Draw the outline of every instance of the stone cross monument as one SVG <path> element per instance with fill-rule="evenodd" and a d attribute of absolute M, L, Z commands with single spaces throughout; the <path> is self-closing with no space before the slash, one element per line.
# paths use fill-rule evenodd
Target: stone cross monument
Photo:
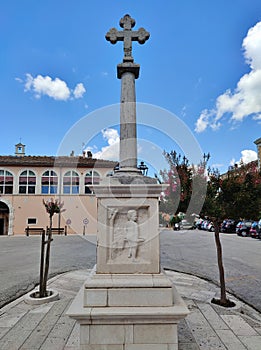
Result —
<path fill-rule="evenodd" d="M 112 28 L 106 35 L 106 39 L 113 43 L 124 41 L 124 55 L 123 62 L 117 66 L 117 76 L 121 79 L 120 140 L 120 157 L 119 170 L 112 176 L 105 179 L 98 185 L 93 186 L 97 199 L 98 224 L 97 239 L 97 264 L 92 273 L 88 278 L 69 309 L 68 314 L 80 323 L 80 338 L 81 350 L 139 350 L 143 349 L 158 350 L 173 350 L 178 348 L 177 331 L 177 323 L 188 314 L 188 310 L 172 284 L 160 267 L 158 207 L 159 196 L 166 186 L 157 184 L 156 180 L 142 175 L 137 166 L 136 111 L 135 88 L 135 80 L 139 75 L 139 65 L 135 64 L 132 55 L 132 40 L 143 44 L 149 37 L 149 33 L 142 28 L 137 31 L 131 31 L 136 23 L 129 15 L 125 15 L 120 21 L 122 31 Z"/>
<path fill-rule="evenodd" d="M 136 106 L 135 85 L 135 81 L 139 76 L 140 65 L 134 63 L 134 60 L 132 56 L 132 41 L 137 41 L 141 44 L 145 43 L 145 41 L 149 39 L 150 34 L 143 28 L 141 28 L 137 31 L 133 31 L 132 29 L 135 25 L 135 20 L 128 15 L 125 15 L 120 21 L 120 26 L 124 29 L 120 31 L 113 27 L 106 35 L 107 40 L 114 44 L 118 41 L 123 41 L 124 45 L 124 55 L 123 62 L 117 66 L 117 76 L 121 81 L 121 99 L 120 122 L 120 161 L 119 163 L 120 171 L 137 172 L 137 152 L 136 129 Z"/>
<path fill-rule="evenodd" d="M 118 41 L 123 41 L 124 43 L 124 55 L 123 62 L 134 62 L 134 60 L 132 56 L 132 41 L 137 41 L 141 44 L 145 43 L 145 41 L 149 39 L 150 34 L 143 28 L 141 28 L 137 31 L 132 31 L 132 29 L 135 25 L 135 20 L 132 18 L 127 14 L 120 21 L 120 26 L 125 29 L 123 31 L 119 31 L 115 28 L 110 29 L 110 30 L 106 35 L 106 39 L 112 43 L 113 44 L 114 44 Z"/>

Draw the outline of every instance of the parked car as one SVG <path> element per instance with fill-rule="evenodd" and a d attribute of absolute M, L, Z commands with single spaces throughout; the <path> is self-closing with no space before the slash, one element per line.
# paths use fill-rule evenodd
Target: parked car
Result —
<path fill-rule="evenodd" d="M 175 224 L 174 222 L 173 229 L 174 230 L 180 230 L 181 227 L 180 222 L 176 222 Z"/>
<path fill-rule="evenodd" d="M 236 227 L 236 231 L 237 235 L 245 237 L 250 235 L 250 230 L 253 222 L 249 220 L 243 220 L 238 223 Z"/>
<path fill-rule="evenodd" d="M 261 239 L 261 218 L 258 222 L 258 229 L 259 235 L 259 239 Z"/>
<path fill-rule="evenodd" d="M 222 223 L 220 228 L 221 232 L 226 233 L 234 233 L 236 232 L 236 228 L 237 222 L 235 220 L 231 219 L 225 219 Z"/>
<path fill-rule="evenodd" d="M 173 215 L 173 217 L 172 215 L 169 221 L 170 226 L 174 229 L 172 230 L 180 230 L 180 221 L 181 221 L 179 217 L 177 215 Z"/>
<path fill-rule="evenodd" d="M 207 230 L 207 226 L 209 225 L 209 220 L 203 220 L 200 227 L 201 230 Z"/>
<path fill-rule="evenodd" d="M 249 233 L 252 238 L 260 238 L 259 228 L 258 226 L 258 222 L 254 221 L 252 224 L 251 228 L 250 229 Z"/>
<path fill-rule="evenodd" d="M 215 230 L 213 222 L 210 221 L 207 226 L 207 230 L 211 232 L 214 232 Z"/>
<path fill-rule="evenodd" d="M 202 218 L 198 218 L 195 222 L 194 227 L 197 229 L 201 229 L 201 227 L 203 220 Z"/>
<path fill-rule="evenodd" d="M 193 227 L 193 223 L 191 223 L 187 220 L 186 219 L 182 219 L 181 224 L 181 229 L 188 230 L 192 229 Z"/>

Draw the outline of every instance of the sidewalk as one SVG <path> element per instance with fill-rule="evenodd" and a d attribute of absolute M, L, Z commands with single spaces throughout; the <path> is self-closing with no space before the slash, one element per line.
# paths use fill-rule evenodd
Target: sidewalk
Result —
<path fill-rule="evenodd" d="M 179 350 L 194 350 L 199 349 L 206 350 L 210 349 L 215 350 L 219 349 L 240 350 L 246 349 L 251 350 L 261 349 L 261 315 L 252 308 L 230 296 L 237 304 L 235 308 L 228 310 L 209 303 L 212 298 L 219 296 L 219 288 L 212 284 L 196 277 L 171 271 L 165 271 L 172 281 L 187 304 L 191 312 L 185 320 L 179 324 Z M 59 290 L 60 300 L 40 306 L 32 306 L 25 303 L 22 297 L 0 309 L 0 350 L 15 350 L 19 349 L 26 350 L 79 350 L 79 329 L 76 323 L 65 314 L 68 307 L 85 280 L 90 270 L 79 270 L 57 276 L 49 281 L 49 285 L 54 289 Z"/>

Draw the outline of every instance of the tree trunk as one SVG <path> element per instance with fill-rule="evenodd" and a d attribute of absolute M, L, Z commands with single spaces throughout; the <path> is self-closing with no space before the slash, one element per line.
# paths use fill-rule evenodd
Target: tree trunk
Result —
<path fill-rule="evenodd" d="M 45 298 L 47 295 L 47 282 L 49 269 L 50 253 L 50 247 L 52 239 L 52 217 L 50 214 L 50 222 L 47 239 L 46 245 L 47 244 L 46 250 L 45 265 L 43 283 L 43 292 Z"/>
<path fill-rule="evenodd" d="M 45 231 L 42 232 L 41 249 L 40 272 L 39 290 L 39 294 L 40 298 L 43 297 L 44 297 L 44 287 L 43 283 L 44 271 L 44 263 L 45 243 Z"/>
<path fill-rule="evenodd" d="M 215 219 L 214 223 L 215 233 L 215 241 L 217 252 L 217 256 L 219 272 L 220 284 L 221 293 L 220 304 L 222 305 L 226 305 L 227 301 L 226 294 L 225 277 L 223 263 L 222 252 L 222 248 L 219 233 L 219 228 L 218 223 Z"/>

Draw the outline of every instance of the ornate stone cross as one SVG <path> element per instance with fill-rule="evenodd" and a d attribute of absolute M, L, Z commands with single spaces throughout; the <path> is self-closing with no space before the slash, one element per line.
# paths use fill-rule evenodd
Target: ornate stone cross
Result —
<path fill-rule="evenodd" d="M 132 55 L 132 41 L 137 41 L 141 44 L 145 43 L 145 41 L 149 39 L 150 35 L 143 27 L 136 31 L 132 31 L 132 29 L 135 25 L 135 20 L 127 14 L 120 20 L 119 24 L 124 29 L 120 32 L 115 28 L 111 28 L 104 37 L 114 45 L 118 41 L 123 41 L 124 45 L 124 55 L 123 62 L 117 65 L 117 76 L 121 81 L 121 100 L 120 123 L 120 153 L 119 172 L 130 172 L 135 173 L 140 172 L 137 167 L 137 148 L 136 125 L 136 106 L 135 85 L 135 81 L 139 76 L 139 72 L 140 66 L 134 62 Z"/>
<path fill-rule="evenodd" d="M 117 41 L 123 41 L 124 43 L 124 56 L 123 61 L 126 62 L 132 62 L 134 61 L 132 55 L 132 41 L 137 41 L 141 44 L 144 44 L 146 40 L 148 40 L 150 36 L 149 32 L 147 32 L 144 28 L 140 28 L 136 31 L 132 31 L 132 29 L 135 25 L 135 21 L 134 19 L 129 16 L 131 15 L 126 14 L 120 21 L 119 23 L 123 30 L 119 31 L 115 28 L 111 28 L 109 32 L 106 34 L 105 38 L 113 44 L 116 44 Z"/>

